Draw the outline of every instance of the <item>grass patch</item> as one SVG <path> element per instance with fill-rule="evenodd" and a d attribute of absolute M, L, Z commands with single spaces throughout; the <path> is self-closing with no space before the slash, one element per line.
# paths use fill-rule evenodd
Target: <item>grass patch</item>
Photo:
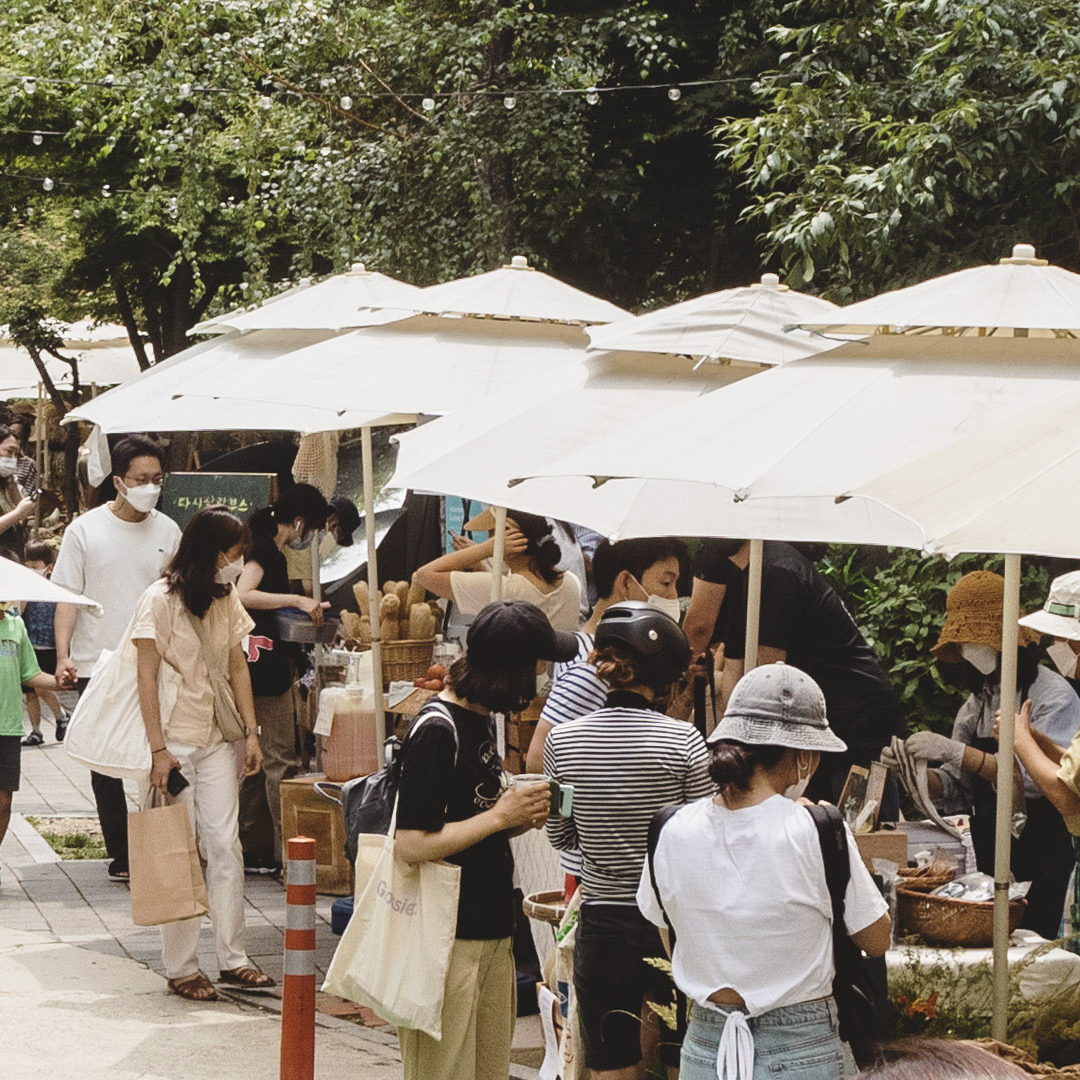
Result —
<path fill-rule="evenodd" d="M 58 855 L 64 860 L 104 859 L 108 856 L 97 820 L 78 818 L 46 818 L 27 816 L 27 820 Z"/>

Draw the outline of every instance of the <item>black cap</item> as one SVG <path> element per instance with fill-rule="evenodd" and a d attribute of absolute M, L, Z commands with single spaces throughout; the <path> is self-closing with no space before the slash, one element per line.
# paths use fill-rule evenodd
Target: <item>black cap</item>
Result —
<path fill-rule="evenodd" d="M 542 611 L 533 604 L 518 599 L 491 602 L 479 612 L 467 632 L 466 647 L 470 663 L 482 667 L 516 666 L 533 664 L 538 660 L 569 661 L 577 657 L 578 643 L 576 635 L 555 631 Z"/>

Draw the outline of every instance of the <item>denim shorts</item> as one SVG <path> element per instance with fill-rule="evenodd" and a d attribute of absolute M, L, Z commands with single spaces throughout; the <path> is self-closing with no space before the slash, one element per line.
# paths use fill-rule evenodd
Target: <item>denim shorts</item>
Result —
<path fill-rule="evenodd" d="M 753 1080 L 777 1080 L 781 1077 L 793 1080 L 841 1080 L 845 1072 L 845 1059 L 838 1029 L 838 1015 L 833 999 L 829 997 L 773 1009 L 748 1021 L 754 1040 L 754 1059 Z M 688 1029 L 683 1043 L 680 1066 L 680 1080 L 717 1080 L 717 1053 L 721 1035 L 729 1010 L 713 1011 L 694 1003 L 691 1007 Z"/>

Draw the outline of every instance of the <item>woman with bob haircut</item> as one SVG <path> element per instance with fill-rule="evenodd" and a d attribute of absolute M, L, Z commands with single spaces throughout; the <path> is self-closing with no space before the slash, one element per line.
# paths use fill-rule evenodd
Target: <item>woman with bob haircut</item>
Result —
<path fill-rule="evenodd" d="M 252 775 L 260 769 L 261 757 L 247 663 L 241 642 L 254 625 L 237 598 L 235 587 L 251 537 L 243 523 L 222 505 L 202 508 L 191 520 L 163 577 L 145 589 L 136 608 L 131 636 L 137 650 L 139 699 L 153 758 L 148 785 L 165 791 L 171 771 L 178 768 L 188 782 L 178 799 L 187 806 L 201 854 L 206 864 L 206 881 L 221 981 L 254 990 L 273 986 L 275 982 L 252 964 L 244 948 L 244 871 L 238 831 L 237 755 L 216 724 L 210 669 L 227 677 L 247 734 L 244 750 L 244 775 Z M 198 970 L 197 951 L 201 920 L 194 918 L 162 925 L 163 957 L 169 989 L 187 1000 L 209 1001 L 218 999 L 212 983 Z M 160 716 L 157 675 L 163 661 L 180 673 L 182 680 L 171 717 Z"/>
<path fill-rule="evenodd" d="M 712 750 L 709 771 L 720 792 L 679 809 L 664 823 L 654 855 L 655 888 L 648 867 L 642 873 L 636 899 L 643 914 L 659 928 L 669 923 L 676 937 L 672 959 L 674 981 L 692 1003 L 680 1064 L 680 1080 L 764 1080 L 782 1070 L 805 1080 L 840 1080 L 846 1067 L 831 987 L 834 978 L 832 908 L 816 824 L 799 801 L 824 752 L 843 751 L 846 745 L 829 728 L 822 691 L 807 674 L 789 665 L 774 662 L 752 670 L 736 684 L 722 719 L 707 740 Z M 845 929 L 857 946 L 873 957 L 888 949 L 891 926 L 886 906 L 847 832 L 850 878 L 845 899 Z"/>
<path fill-rule="evenodd" d="M 548 821 L 548 837 L 559 850 L 578 848 L 581 853 L 581 904 L 574 958 L 574 985 L 582 1028 L 586 1063 L 596 1080 L 638 1080 L 652 1064 L 660 1032 L 647 1001 L 670 996 L 670 979 L 646 961 L 663 956 L 660 934 L 636 909 L 636 892 L 646 858 L 649 823 L 656 812 L 666 805 L 702 798 L 714 790 L 707 771 L 707 751 L 702 735 L 691 725 L 663 714 L 673 684 L 691 659 L 688 644 L 678 624 L 664 612 L 643 601 L 623 601 L 609 605 L 596 627 L 595 648 L 589 659 L 608 691 L 605 707 L 552 728 L 543 749 L 544 773 L 574 788 L 572 816 Z"/>
<path fill-rule="evenodd" d="M 504 557 L 507 575 L 503 582 L 503 598 L 520 600 L 537 605 L 556 631 L 573 632 L 578 628 L 582 584 L 572 572 L 557 570 L 563 554 L 545 517 L 511 509 L 507 515 Z M 494 552 L 494 535 L 477 545 L 457 538 L 462 547 L 419 568 L 416 573 L 417 582 L 438 596 L 453 600 L 464 615 L 475 615 L 489 601 L 492 593 L 492 572 L 480 567 Z M 469 525 L 480 528 L 494 529 L 494 516 L 487 510 Z"/>
<path fill-rule="evenodd" d="M 450 668 L 445 689 L 422 709 L 401 746 L 395 853 L 410 864 L 443 859 L 462 867 L 456 933 L 446 981 L 441 1042 L 417 1030 L 398 1029 L 405 1080 L 506 1080 L 515 1020 L 516 983 L 512 944 L 514 913 L 511 855 L 508 830 L 544 826 L 550 808 L 549 783 L 513 784 L 504 788 L 492 713 L 520 711 L 535 697 L 538 662 L 572 659 L 578 645 L 573 635 L 556 633 L 537 606 L 511 599 L 487 605 L 468 629 L 465 652 Z"/>

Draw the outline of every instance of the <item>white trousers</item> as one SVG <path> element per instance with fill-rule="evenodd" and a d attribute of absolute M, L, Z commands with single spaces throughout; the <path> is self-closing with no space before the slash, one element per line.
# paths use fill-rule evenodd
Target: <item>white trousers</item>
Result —
<path fill-rule="evenodd" d="M 179 797 L 188 810 L 204 865 L 210 911 L 220 971 L 231 970 L 250 964 L 244 945 L 244 868 L 238 829 L 238 775 L 237 756 L 232 744 L 223 742 L 203 749 L 166 739 L 166 747 L 179 760 L 182 773 L 189 783 Z M 166 975 L 169 979 L 181 979 L 198 971 L 197 953 L 202 920 L 198 917 L 162 925 L 163 959 Z"/>

